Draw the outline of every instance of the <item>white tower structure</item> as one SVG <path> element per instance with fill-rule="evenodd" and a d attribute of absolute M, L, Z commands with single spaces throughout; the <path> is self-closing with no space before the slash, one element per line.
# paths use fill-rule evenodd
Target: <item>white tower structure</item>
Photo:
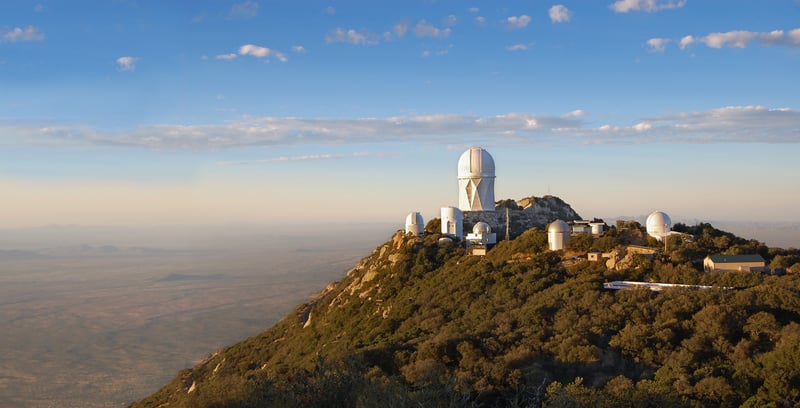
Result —
<path fill-rule="evenodd" d="M 471 147 L 462 154 L 458 162 L 459 208 L 463 211 L 495 211 L 495 206 L 494 188 L 495 174 L 495 165 L 492 157 L 485 149 L 478 147 Z"/>
<path fill-rule="evenodd" d="M 662 211 L 654 211 L 647 217 L 646 224 L 646 230 L 649 235 L 661 242 L 670 233 L 672 225 L 670 217 Z"/>
<path fill-rule="evenodd" d="M 461 239 L 464 237 L 463 230 L 463 213 L 457 207 L 441 207 L 441 233 Z"/>
<path fill-rule="evenodd" d="M 410 212 L 406 218 L 405 229 L 406 234 L 411 234 L 415 236 L 419 236 L 423 234 L 424 228 L 424 221 L 422 215 L 418 212 Z"/>
<path fill-rule="evenodd" d="M 555 220 L 549 224 L 547 229 L 548 239 L 548 245 L 550 250 L 553 251 L 561 250 L 565 248 L 566 244 L 570 237 L 570 227 L 564 220 Z"/>

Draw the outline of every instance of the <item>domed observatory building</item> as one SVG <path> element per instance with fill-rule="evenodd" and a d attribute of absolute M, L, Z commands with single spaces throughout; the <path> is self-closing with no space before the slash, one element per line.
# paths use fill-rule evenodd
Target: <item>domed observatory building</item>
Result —
<path fill-rule="evenodd" d="M 646 224 L 646 230 L 649 236 L 661 241 L 670 233 L 672 225 L 670 217 L 666 214 L 660 211 L 654 211 L 647 217 Z"/>
<path fill-rule="evenodd" d="M 463 213 L 457 207 L 441 207 L 441 233 L 460 240 L 464 237 L 463 230 L 463 219 L 464 221 Z"/>
<path fill-rule="evenodd" d="M 570 237 L 570 227 L 564 220 L 555 220 L 549 224 L 547 228 L 548 240 L 548 246 L 551 251 L 555 251 L 564 249 Z"/>
<path fill-rule="evenodd" d="M 424 228 L 424 221 L 422 215 L 418 212 L 410 212 L 406 218 L 405 229 L 406 234 L 410 234 L 415 236 L 419 236 L 423 234 Z"/>
<path fill-rule="evenodd" d="M 468 247 L 471 248 L 472 255 L 485 255 L 489 245 L 496 244 L 496 234 L 492 233 L 491 226 L 485 222 L 479 222 L 474 225 L 472 234 L 467 234 L 466 239 Z"/>
<path fill-rule="evenodd" d="M 478 147 L 471 147 L 462 154 L 458 162 L 459 208 L 463 211 L 495 211 L 495 198 L 494 193 L 495 171 L 495 164 L 491 155 L 485 149 Z"/>

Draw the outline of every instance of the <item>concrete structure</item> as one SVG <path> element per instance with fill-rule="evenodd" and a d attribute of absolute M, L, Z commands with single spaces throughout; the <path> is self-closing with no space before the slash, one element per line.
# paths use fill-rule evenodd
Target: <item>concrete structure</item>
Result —
<path fill-rule="evenodd" d="M 708 272 L 719 271 L 739 271 L 762 272 L 766 272 L 766 264 L 764 259 L 758 254 L 752 255 L 709 255 L 704 260 L 704 270 Z"/>
<path fill-rule="evenodd" d="M 649 235 L 661 242 L 670 232 L 672 225 L 670 217 L 666 214 L 660 211 L 654 211 L 647 217 L 646 224 L 646 230 Z"/>
<path fill-rule="evenodd" d="M 441 207 L 441 233 L 461 240 L 464 236 L 463 229 L 463 223 L 464 219 L 463 214 L 457 207 Z"/>
<path fill-rule="evenodd" d="M 603 253 L 599 252 L 588 252 L 587 255 L 587 259 L 590 261 L 594 262 L 599 261 L 602 257 Z"/>
<path fill-rule="evenodd" d="M 405 230 L 406 234 L 411 234 L 415 236 L 421 236 L 424 231 L 424 221 L 422 215 L 418 212 L 410 212 L 406 218 L 405 226 Z"/>
<path fill-rule="evenodd" d="M 462 154 L 458 162 L 459 208 L 463 211 L 495 211 L 494 187 L 495 175 L 495 165 L 492 156 L 485 150 L 479 147 L 471 147 Z"/>
<path fill-rule="evenodd" d="M 565 248 L 566 244 L 570 237 L 570 228 L 568 224 L 561 220 L 555 220 L 549 224 L 547 228 L 548 240 L 548 245 L 550 250 L 553 251 L 561 250 Z"/>

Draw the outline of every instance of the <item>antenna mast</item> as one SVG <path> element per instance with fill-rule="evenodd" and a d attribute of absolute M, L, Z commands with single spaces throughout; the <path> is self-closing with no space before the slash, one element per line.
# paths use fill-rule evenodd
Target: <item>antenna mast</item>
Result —
<path fill-rule="evenodd" d="M 509 209 L 510 208 L 506 207 L 506 229 L 505 240 L 510 240 L 510 224 Z"/>

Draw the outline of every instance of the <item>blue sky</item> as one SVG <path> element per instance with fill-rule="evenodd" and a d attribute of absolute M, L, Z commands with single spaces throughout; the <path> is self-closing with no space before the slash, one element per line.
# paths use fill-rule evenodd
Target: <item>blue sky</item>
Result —
<path fill-rule="evenodd" d="M 800 1 L 607 0 L 603 1 L 254 1 L 9 1 L 0 4 L 0 221 L 18 227 L 54 224 L 101 225 L 350 222 L 403 220 L 408 211 L 420 211 L 429 219 L 442 205 L 456 205 L 456 161 L 469 145 L 482 145 L 493 154 L 497 165 L 497 198 L 557 194 L 585 217 L 638 216 L 659 209 L 679 220 L 799 221 L 800 127 Z"/>

